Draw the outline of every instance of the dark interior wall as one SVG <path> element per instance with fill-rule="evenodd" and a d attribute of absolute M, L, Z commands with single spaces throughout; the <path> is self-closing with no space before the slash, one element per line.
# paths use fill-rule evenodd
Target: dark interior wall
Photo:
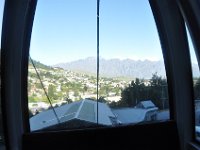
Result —
<path fill-rule="evenodd" d="M 23 139 L 23 150 L 43 150 L 45 149 L 50 150 L 62 150 L 71 149 L 75 150 L 82 149 L 93 149 L 91 150 L 98 149 L 120 149 L 149 150 L 172 150 L 172 149 L 176 150 L 180 149 L 179 146 L 179 142 L 176 125 L 175 121 L 170 121 L 166 122 L 162 122 L 150 124 L 130 126 L 124 126 L 113 128 L 103 128 L 82 130 L 66 131 L 49 132 L 43 133 L 42 132 L 38 133 L 30 133 L 24 134 Z"/>
<path fill-rule="evenodd" d="M 2 142 L 2 138 L 3 138 L 3 124 L 2 124 L 2 113 L 0 112 L 0 137 L 1 137 L 1 139 L 0 139 L 0 144 Z M 1 111 L 1 110 L 0 110 Z"/>

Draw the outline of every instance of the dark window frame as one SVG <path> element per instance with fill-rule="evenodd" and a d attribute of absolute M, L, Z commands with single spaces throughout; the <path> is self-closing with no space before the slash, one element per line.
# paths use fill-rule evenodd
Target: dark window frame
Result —
<path fill-rule="evenodd" d="M 192 42 L 196 56 L 199 68 L 200 68 L 200 31 L 200 20 L 199 16 L 200 12 L 200 0 L 191 0 L 193 1 L 185 0 L 176 0 L 180 9 L 181 13 L 188 28 L 189 32 Z M 191 141 L 188 141 L 189 149 L 200 149 L 200 142 L 196 140 L 195 133 L 195 120 L 192 123 L 193 132 L 193 136 Z M 195 108 L 193 108 L 193 117 L 195 118 Z M 195 107 L 194 104 L 194 99 L 193 102 L 193 107 Z"/>
<path fill-rule="evenodd" d="M 174 120 L 176 120 L 179 133 L 181 148 L 186 150 L 188 142 L 193 140 L 194 134 L 194 127 L 192 126 L 194 122 L 194 116 L 193 88 L 192 71 L 191 66 L 190 55 L 186 32 L 185 23 L 179 8 L 176 1 L 172 0 L 161 0 L 163 1 L 155 0 L 150 0 L 151 5 L 154 11 L 153 11 L 160 37 L 164 58 L 168 80 L 169 94 L 171 102 L 170 106 L 172 106 L 171 116 L 172 114 Z"/>
<path fill-rule="evenodd" d="M 1 91 L 2 97 L 3 124 L 4 125 L 6 148 L 9 149 L 21 149 L 22 145 L 22 136 L 25 132 L 29 132 L 29 122 L 28 120 L 29 116 L 28 111 L 27 88 L 28 60 L 30 39 L 31 35 L 34 16 L 37 0 L 23 0 L 13 1 L 5 0 L 3 19 L 1 47 L 2 51 L 1 52 L 2 60 L 1 58 L 2 80 L 2 87 Z"/>
<path fill-rule="evenodd" d="M 28 58 L 29 54 L 29 48 L 32 28 L 37 0 L 20 0 L 16 1 L 5 1 L 5 6 L 3 22 L 2 39 L 2 100 L 5 130 L 6 134 L 6 142 L 8 149 L 21 148 L 22 146 L 22 135 L 30 132 L 29 123 L 27 91 Z M 195 122 L 192 117 L 192 102 L 189 102 L 192 96 L 193 91 L 192 88 L 192 79 L 188 45 L 186 41 L 186 32 L 183 19 L 174 0 L 150 0 L 150 2 L 156 22 L 161 42 L 166 69 L 169 93 L 170 119 L 175 120 L 177 123 L 180 135 L 184 132 L 188 135 L 180 140 L 184 148 L 185 146 L 184 140 L 191 141 L 192 133 L 191 129 L 183 131 L 186 127 L 191 127 L 191 122 Z M 176 69 L 179 67 L 181 67 L 182 79 L 186 79 L 185 87 L 182 86 L 182 83 L 175 81 L 179 78 L 176 73 L 180 74 Z M 185 96 L 183 100 L 186 104 L 183 106 L 178 106 L 177 103 L 183 91 Z M 178 58 L 178 52 L 174 51 L 177 47 L 183 49 L 183 58 Z M 182 118 L 180 113 L 185 107 L 189 112 L 184 119 Z M 172 36 L 175 34 L 180 36 L 180 38 L 176 39 Z M 181 127 L 181 123 L 185 123 L 187 124 Z M 16 120 L 19 124 L 14 126 Z M 185 69 L 180 66 L 184 64 Z M 129 128 L 133 126 L 128 126 L 125 128 Z M 34 136 L 35 133 L 29 133 Z M 169 10 L 169 5 L 172 6 Z M 13 28 L 13 23 L 16 26 Z M 17 105 L 12 106 L 13 104 Z"/>

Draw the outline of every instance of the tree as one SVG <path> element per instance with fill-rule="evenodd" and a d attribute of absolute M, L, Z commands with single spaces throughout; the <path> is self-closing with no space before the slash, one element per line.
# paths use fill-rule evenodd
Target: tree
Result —
<path fill-rule="evenodd" d="M 162 108 L 168 104 L 167 83 L 166 79 L 164 79 L 160 76 L 156 75 L 158 74 L 156 73 L 152 75 L 152 77 L 149 82 L 150 82 L 150 85 L 146 85 L 144 84 L 144 80 L 142 79 L 137 78 L 130 83 L 126 88 L 122 90 L 121 95 L 121 100 L 117 102 L 117 104 L 112 103 L 112 105 L 120 107 L 132 107 L 136 105 L 141 101 L 149 99 L 149 100 L 153 100 L 152 101 L 157 107 Z"/>
<path fill-rule="evenodd" d="M 108 85 L 104 85 L 103 87 L 102 85 L 99 91 L 99 94 L 103 96 L 108 96 L 110 91 L 111 91 L 110 88 L 112 88 Z"/>
<path fill-rule="evenodd" d="M 136 104 L 140 102 L 139 101 L 146 99 L 146 96 L 147 88 L 144 83 L 144 80 L 137 78 L 135 80 L 131 82 L 131 84 L 123 90 L 122 89 L 121 98 L 122 96 L 121 100 L 125 102 L 119 102 L 124 105 L 125 103 L 128 107 L 132 107 L 136 105 L 138 105 Z"/>
<path fill-rule="evenodd" d="M 33 93 L 30 97 L 29 95 L 28 98 L 29 102 L 36 102 L 37 100 L 36 101 L 36 96 L 33 96 Z"/>
<path fill-rule="evenodd" d="M 35 83 L 36 88 L 38 89 L 42 89 L 42 87 L 41 83 Z"/>
<path fill-rule="evenodd" d="M 67 97 L 63 99 L 68 103 L 68 104 L 74 102 L 72 100 Z"/>
<path fill-rule="evenodd" d="M 88 91 L 88 86 L 86 85 L 84 85 L 83 90 L 83 94 L 86 94 L 84 93 Z"/>
<path fill-rule="evenodd" d="M 56 94 L 56 92 L 55 85 L 54 87 L 51 83 L 48 87 L 48 95 L 51 100 L 54 100 L 58 98 Z"/>
<path fill-rule="evenodd" d="M 74 90 L 74 97 L 78 97 L 79 95 L 79 94 L 78 90 Z"/>
<path fill-rule="evenodd" d="M 124 107 L 129 106 L 127 107 L 132 107 L 136 105 L 141 98 L 142 100 L 143 92 L 145 91 L 144 89 L 144 85 L 140 79 L 138 78 L 137 78 L 130 83 L 132 84 L 129 84 L 126 88 L 122 90 L 121 95 L 121 99 L 118 103 L 120 104 L 117 104 Z"/>
<path fill-rule="evenodd" d="M 98 100 L 98 102 L 106 103 L 107 101 L 106 102 L 105 97 L 101 96 L 100 96 Z"/>
<path fill-rule="evenodd" d="M 157 75 L 157 73 L 154 73 L 152 76 L 151 80 L 150 78 L 150 91 L 149 98 L 153 101 L 155 105 L 161 109 L 162 109 L 164 105 L 162 104 L 166 103 L 168 104 L 167 84 L 167 80 L 166 79 L 162 79 L 162 77 Z"/>

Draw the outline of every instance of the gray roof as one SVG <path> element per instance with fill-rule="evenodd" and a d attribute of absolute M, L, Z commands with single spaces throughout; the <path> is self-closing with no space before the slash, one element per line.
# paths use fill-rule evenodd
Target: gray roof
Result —
<path fill-rule="evenodd" d="M 145 100 L 147 101 L 141 101 L 140 104 L 146 109 L 155 107 L 154 103 L 150 100 Z"/>
<path fill-rule="evenodd" d="M 147 112 L 153 111 L 157 111 L 159 109 L 156 107 L 147 109 L 135 108 L 128 108 L 114 109 L 112 110 L 113 112 L 116 116 L 119 121 L 124 124 L 137 123 L 141 122 L 145 120 L 145 115 L 146 117 Z"/>
<path fill-rule="evenodd" d="M 73 119 L 77 119 L 89 122 L 96 123 L 97 123 L 97 102 L 85 99 L 80 101 L 79 101 L 68 104 L 63 105 L 59 107 L 55 108 L 56 113 L 61 123 L 64 122 L 66 122 Z M 44 128 L 58 124 L 58 122 L 52 109 L 50 109 L 42 112 L 30 118 L 30 122 L 31 130 L 32 131 L 38 130 Z M 112 123 L 110 119 L 110 117 L 115 117 L 111 110 L 106 104 L 98 102 L 98 108 L 99 113 L 98 119 L 98 123 L 104 125 L 112 125 Z"/>
<path fill-rule="evenodd" d="M 101 125 L 114 125 L 120 123 L 126 124 L 135 123 L 141 122 L 145 120 L 145 115 L 146 117 L 147 112 L 153 111 L 157 111 L 159 109 L 150 101 L 145 101 L 138 103 L 141 105 L 145 107 L 145 110 L 142 106 L 142 108 L 134 107 L 136 108 L 125 108 L 115 109 L 111 110 L 105 103 L 98 102 L 98 113 L 97 112 L 97 102 L 91 100 L 86 99 L 78 101 L 72 103 L 63 105 L 55 108 L 56 113 L 61 123 L 65 123 L 69 121 L 74 119 L 87 122 L 90 123 L 97 123 L 97 114 L 98 114 L 98 123 Z M 39 130 L 45 128 L 53 126 L 58 124 L 58 122 L 52 109 L 51 109 L 44 111 L 30 118 L 30 123 L 31 131 Z"/>

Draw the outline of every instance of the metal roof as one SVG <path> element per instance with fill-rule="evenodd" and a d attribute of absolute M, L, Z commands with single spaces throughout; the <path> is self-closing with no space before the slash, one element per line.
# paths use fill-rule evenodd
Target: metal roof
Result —
<path fill-rule="evenodd" d="M 159 109 L 156 107 L 147 109 L 137 108 L 127 108 L 113 109 L 112 112 L 116 115 L 118 120 L 122 123 L 124 124 L 137 123 L 144 121 L 145 121 L 146 114 L 151 111 L 156 111 Z"/>
<path fill-rule="evenodd" d="M 93 123 L 97 123 L 97 102 L 91 100 L 86 99 L 68 104 L 63 105 L 59 107 L 55 108 L 55 110 L 61 123 L 66 122 L 73 119 L 77 119 Z M 48 110 L 44 111 L 30 118 L 30 121 L 31 131 L 33 131 L 52 126 L 58 124 L 58 122 L 51 108 Z M 106 104 L 98 102 L 98 112 L 99 110 L 98 117 L 98 123 L 104 125 L 112 125 L 112 123 L 110 119 L 110 117 L 115 117 L 111 110 Z"/>
<path fill-rule="evenodd" d="M 150 108 L 156 107 L 152 101 L 150 100 L 144 100 L 146 101 L 142 101 L 138 103 L 141 104 L 145 109 Z"/>

